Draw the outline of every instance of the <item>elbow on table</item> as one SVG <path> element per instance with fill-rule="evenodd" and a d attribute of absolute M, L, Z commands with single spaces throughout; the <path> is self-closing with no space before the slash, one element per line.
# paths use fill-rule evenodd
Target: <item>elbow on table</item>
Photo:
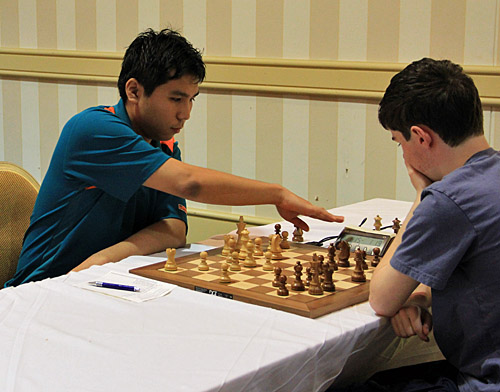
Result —
<path fill-rule="evenodd" d="M 394 316 L 399 309 L 395 309 L 395 307 L 385 298 L 379 295 L 372 293 L 370 293 L 369 299 L 369 303 L 371 307 L 377 315 L 385 317 L 390 317 Z"/>

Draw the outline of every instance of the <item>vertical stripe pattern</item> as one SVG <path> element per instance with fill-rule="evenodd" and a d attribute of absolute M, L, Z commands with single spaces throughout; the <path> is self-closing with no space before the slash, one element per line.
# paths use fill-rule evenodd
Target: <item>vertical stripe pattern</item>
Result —
<path fill-rule="evenodd" d="M 20 48 L 115 52 L 122 53 L 136 35 L 148 27 L 156 29 L 171 27 L 182 32 L 204 55 L 230 57 L 386 62 L 408 63 L 426 56 L 446 58 L 465 65 L 500 65 L 500 0 L 237 0 L 38 0 L 0 0 L 0 45 L 5 48 Z M 376 104 L 314 97 L 204 91 L 196 100 L 190 119 L 178 138 L 186 162 L 265 181 L 281 183 L 308 200 L 327 208 L 377 197 L 413 200 L 414 191 L 407 177 L 401 151 L 391 142 L 389 134 L 378 125 Z M 0 158 L 22 165 L 39 180 L 43 179 L 60 132 L 66 121 L 76 113 L 90 106 L 115 104 L 119 96 L 115 86 L 2 78 L 0 82 Z M 275 218 L 277 213 L 272 206 L 223 207 L 189 202 L 191 207 Z M 494 147 L 500 148 L 500 117 L 495 109 L 484 107 L 485 134 Z"/>

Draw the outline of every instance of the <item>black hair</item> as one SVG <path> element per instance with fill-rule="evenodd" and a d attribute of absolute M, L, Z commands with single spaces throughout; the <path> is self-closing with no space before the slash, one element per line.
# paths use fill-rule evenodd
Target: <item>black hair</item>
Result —
<path fill-rule="evenodd" d="M 415 125 L 423 125 L 427 126 L 437 133 L 445 143 L 452 147 L 460 144 L 471 136 L 483 134 L 483 115 L 481 103 L 477 89 L 472 79 L 464 73 L 462 67 L 447 60 L 434 60 L 427 57 L 412 63 L 393 77 L 379 105 L 378 117 L 381 124 L 385 129 L 401 132 L 406 140 L 410 139 L 410 128 Z"/>
<path fill-rule="evenodd" d="M 134 78 L 143 86 L 146 95 L 150 96 L 157 87 L 171 80 L 180 78 L 185 75 L 192 75 L 199 84 L 205 79 L 205 66 L 200 51 L 196 49 L 182 36 L 176 31 L 169 29 L 164 29 L 158 32 L 148 29 L 138 35 L 126 50 L 122 63 L 122 67 L 118 81 L 118 88 L 121 97 L 125 103 L 127 99 L 125 85 L 129 79 Z"/>

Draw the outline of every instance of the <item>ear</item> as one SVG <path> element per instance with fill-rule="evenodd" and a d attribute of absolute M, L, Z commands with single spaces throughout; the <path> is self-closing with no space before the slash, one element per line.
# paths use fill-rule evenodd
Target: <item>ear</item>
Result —
<path fill-rule="evenodd" d="M 142 95 L 144 90 L 142 85 L 134 78 L 130 78 L 126 83 L 125 86 L 125 90 L 127 97 L 128 101 L 135 102 L 139 100 Z"/>
<path fill-rule="evenodd" d="M 433 145 L 434 139 L 434 134 L 431 129 L 426 126 L 422 125 L 415 125 L 410 128 L 411 136 L 413 138 L 415 138 L 416 142 L 420 145 L 429 147 Z"/>

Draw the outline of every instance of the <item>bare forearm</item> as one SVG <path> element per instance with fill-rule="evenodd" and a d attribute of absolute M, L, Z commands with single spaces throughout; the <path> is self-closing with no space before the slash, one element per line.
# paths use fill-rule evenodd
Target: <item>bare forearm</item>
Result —
<path fill-rule="evenodd" d="M 165 249 L 168 247 L 180 247 L 185 245 L 186 238 L 185 235 L 185 223 L 176 219 L 168 219 L 156 223 L 147 227 L 131 236 L 125 240 L 102 250 L 94 254 L 72 270 L 77 271 L 88 268 L 93 265 L 102 265 L 111 262 L 116 262 L 132 255 L 145 255 L 157 252 Z"/>

